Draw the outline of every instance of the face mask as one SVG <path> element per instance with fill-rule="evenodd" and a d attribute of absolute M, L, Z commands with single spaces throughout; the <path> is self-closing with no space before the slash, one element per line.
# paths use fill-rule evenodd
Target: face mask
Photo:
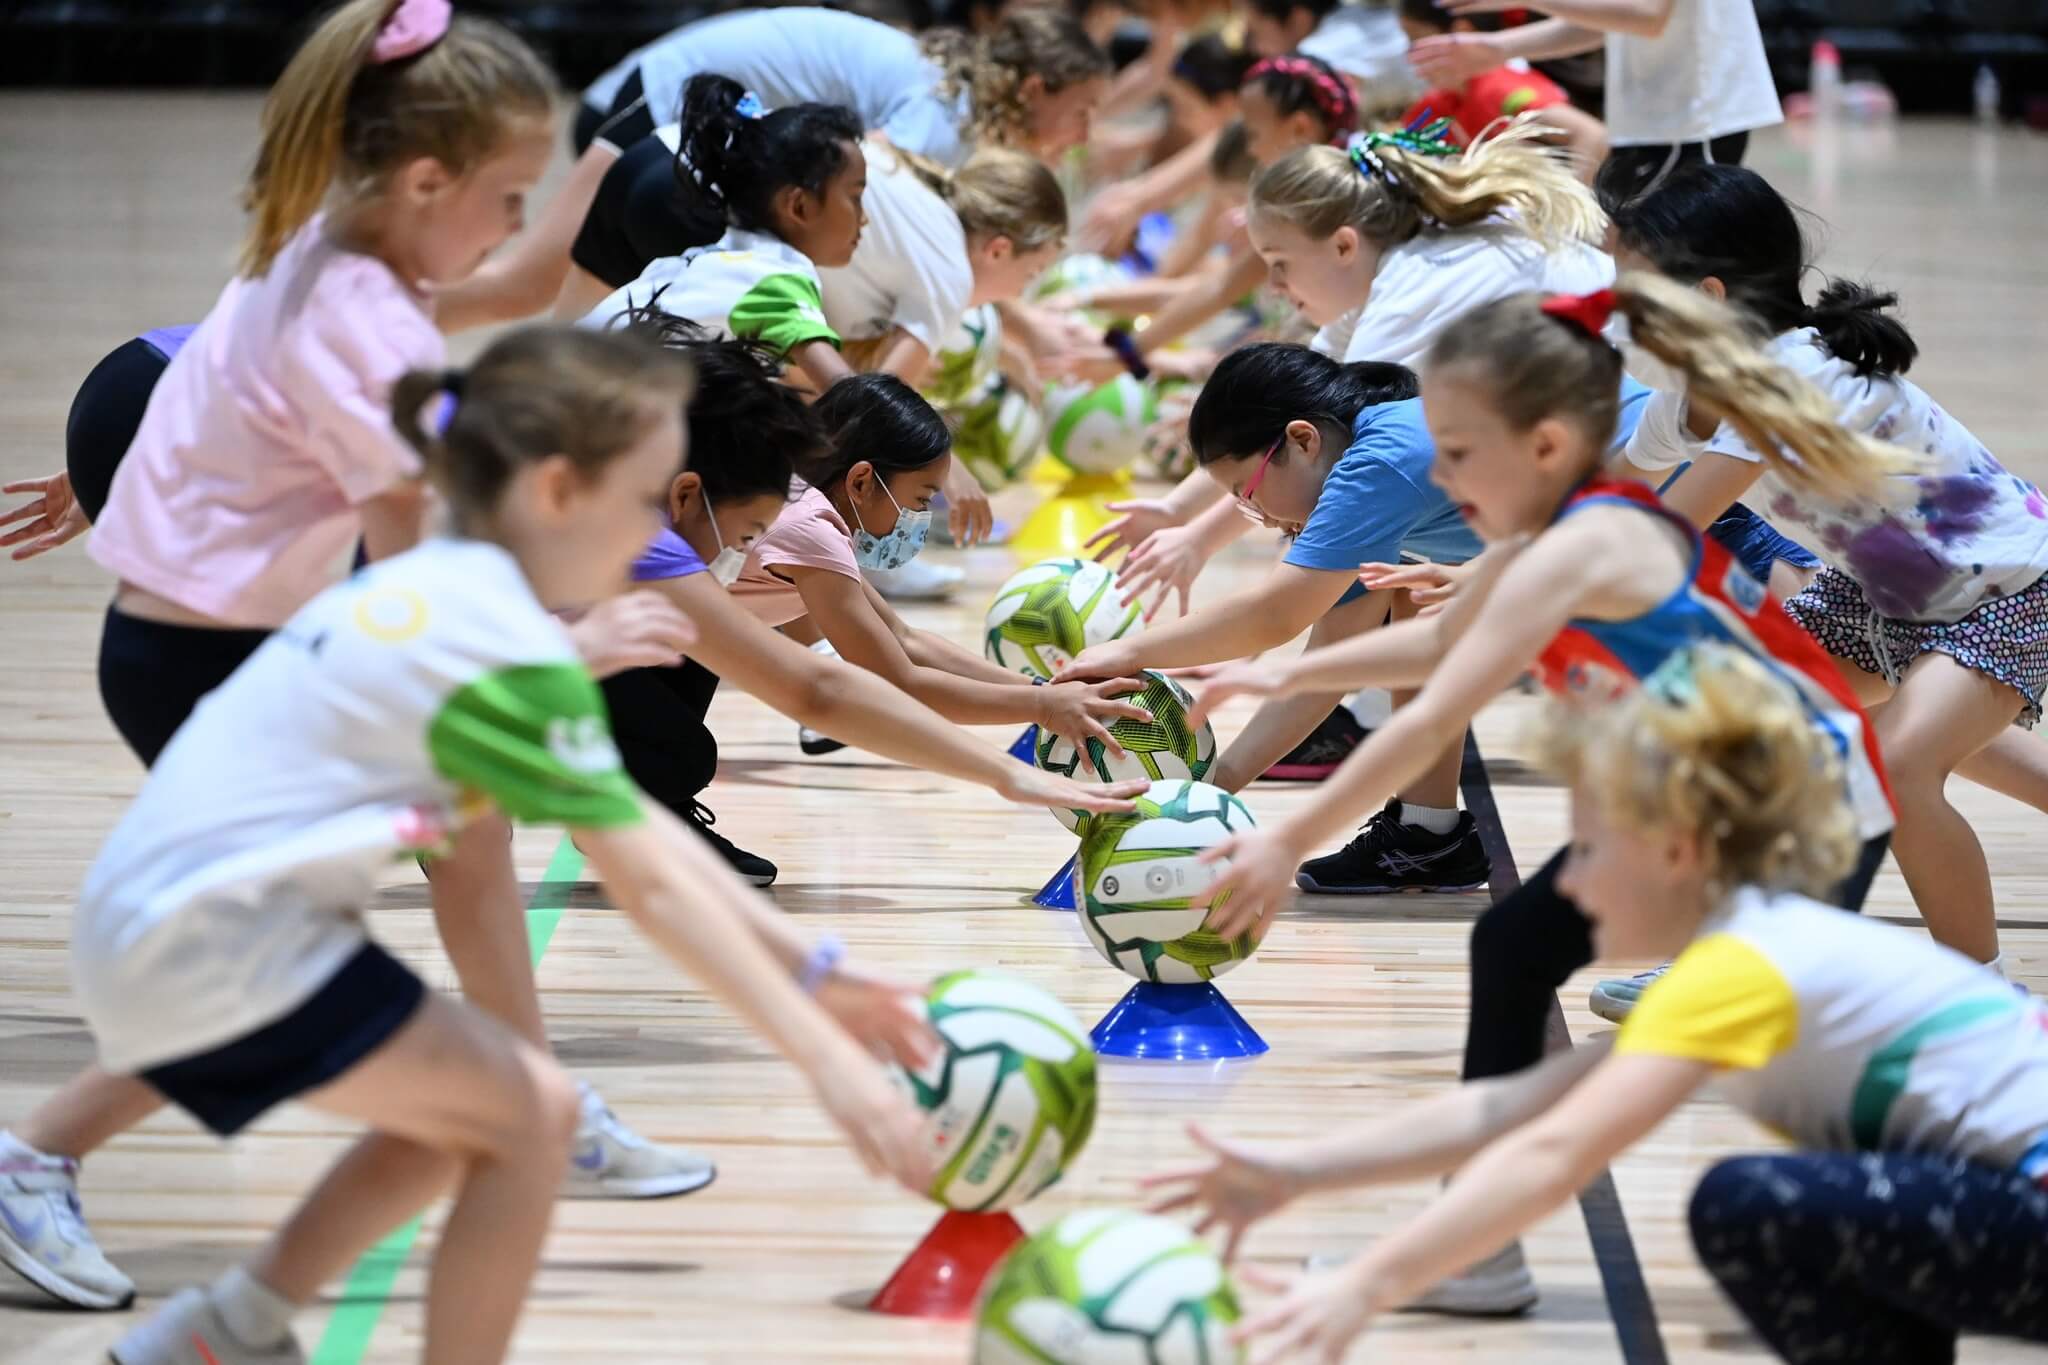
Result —
<path fill-rule="evenodd" d="M 705 508 L 719 550 L 707 567 L 707 571 L 714 581 L 724 587 L 730 587 L 742 573 L 746 560 L 746 553 L 738 549 L 724 547 L 714 512 L 707 498 Z"/>
<path fill-rule="evenodd" d="M 879 538 L 870 534 L 860 522 L 858 507 L 854 508 L 857 525 L 852 537 L 857 565 L 865 569 L 895 569 L 914 559 L 924 546 L 928 535 L 932 514 L 930 510 L 904 511 L 883 483 L 885 494 L 897 510 L 895 526 L 889 534 Z"/>
<path fill-rule="evenodd" d="M 1682 394 L 1688 389 L 1684 371 L 1655 355 L 1632 340 L 1626 318 L 1617 317 L 1610 326 L 1609 337 L 1621 352 L 1626 372 L 1640 383 L 1659 391 Z"/>

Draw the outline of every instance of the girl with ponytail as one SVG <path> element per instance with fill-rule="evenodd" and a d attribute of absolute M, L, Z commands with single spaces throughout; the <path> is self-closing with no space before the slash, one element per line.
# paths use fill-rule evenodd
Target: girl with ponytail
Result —
<path fill-rule="evenodd" d="M 1828 563 L 1816 581 L 1784 603 L 1787 611 L 1833 656 L 1872 713 L 1898 796 L 1902 822 L 1893 852 L 1940 940 L 1985 962 L 1999 957 L 1992 885 L 1982 846 L 1944 794 L 1947 777 L 1957 771 L 2048 809 L 2048 778 L 2037 745 L 2008 729 L 2037 723 L 2048 672 L 2048 504 L 2038 488 L 2011 473 L 1957 420 L 1903 375 L 1918 353 L 1912 337 L 1890 311 L 1897 297 L 1842 280 L 1830 283 L 1812 304 L 1805 299 L 1806 249 L 1794 211 L 1760 175 L 1738 166 L 1684 165 L 1652 191 L 1615 211 L 1622 260 L 1738 306 L 1766 336 L 1763 352 L 1825 397 L 1824 413 L 1844 434 L 1899 443 L 1917 457 L 1882 480 L 1850 490 L 1813 482 L 1761 458 L 1759 438 L 1713 389 L 1719 367 L 1705 381 L 1625 352 L 1659 390 L 1628 449 L 1631 467 L 1657 473 L 1692 462 L 1664 494 L 1670 508 L 1705 526 L 1745 494 L 1776 523 L 1799 533 Z"/>
<path fill-rule="evenodd" d="M 1753 346 L 1740 315 L 1710 297 L 1640 273 L 1592 296 L 1518 295 L 1480 307 L 1441 331 L 1422 369 L 1422 401 L 1437 455 L 1430 476 L 1489 547 L 1442 614 L 1396 624 L 1294 659 L 1233 664 L 1201 687 L 1197 710 L 1207 713 L 1228 696 L 1333 693 L 1368 684 L 1420 690 L 1355 749 L 1307 807 L 1203 855 L 1225 861 L 1210 928 L 1228 935 L 1281 911 L 1301 860 L 1427 769 L 1488 701 L 1531 669 L 1550 690 L 1602 699 L 1626 692 L 1677 652 L 1704 641 L 1735 648 L 1789 687 L 1842 774 L 1837 791 L 1865 848 L 1854 870 L 1830 899 L 1857 908 L 1882 859 L 1894 817 L 1873 731 L 1852 690 L 1826 654 L 1719 545 L 1661 503 L 1646 485 L 1605 478 L 1601 468 L 1616 426 L 1622 359 L 1603 334 L 1616 313 L 1626 318 L 1636 341 L 1687 373 L 1789 483 L 1835 496 L 1867 495 L 1912 457 L 1841 426 L 1828 399 Z M 1555 990 L 1592 959 L 1591 924 L 1558 881 L 1562 852 L 1483 914 L 1474 929 L 1466 1079 L 1506 1076 L 1538 1063 Z M 1497 1308 L 1527 1307 L 1536 1291 L 1513 1244 L 1468 1277 Z"/>

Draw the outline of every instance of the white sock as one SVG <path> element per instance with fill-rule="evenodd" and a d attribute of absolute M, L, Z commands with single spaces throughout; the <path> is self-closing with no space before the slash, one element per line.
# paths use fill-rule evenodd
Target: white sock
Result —
<path fill-rule="evenodd" d="M 1385 724 L 1391 716 L 1393 708 L 1390 694 L 1381 688 L 1365 688 L 1354 694 L 1347 702 L 1348 708 L 1362 727 L 1371 730 Z"/>
<path fill-rule="evenodd" d="M 263 1349 L 279 1345 L 287 1338 L 295 1309 L 293 1305 L 253 1277 L 243 1267 L 235 1267 L 221 1276 L 208 1291 L 208 1297 L 231 1334 L 245 1347 Z"/>
<path fill-rule="evenodd" d="M 2001 977 L 2009 982 L 2012 980 L 2005 954 L 2002 951 L 1984 965 L 1999 973 Z"/>
<path fill-rule="evenodd" d="M 1417 827 L 1439 835 L 1447 835 L 1457 828 L 1460 812 L 1456 807 L 1446 809 L 1421 806 L 1404 800 L 1401 804 L 1401 823 Z"/>

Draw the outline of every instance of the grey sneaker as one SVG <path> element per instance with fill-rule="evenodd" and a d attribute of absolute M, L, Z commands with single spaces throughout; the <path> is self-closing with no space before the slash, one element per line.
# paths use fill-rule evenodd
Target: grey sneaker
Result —
<path fill-rule="evenodd" d="M 176 1295 L 123 1336 L 109 1352 L 116 1365 L 304 1365 L 305 1356 L 289 1333 L 278 1345 L 257 1349 L 245 1345 L 231 1334 L 204 1288 L 189 1288 Z"/>
<path fill-rule="evenodd" d="M 1605 979 L 1598 982 L 1589 994 L 1588 1007 L 1593 1014 L 1606 1021 L 1617 1023 L 1624 1022 L 1645 990 L 1669 971 L 1671 964 L 1667 962 L 1655 968 L 1626 978 Z"/>
<path fill-rule="evenodd" d="M 565 1198 L 608 1199 L 651 1199 L 682 1195 L 707 1186 L 716 1178 L 716 1166 L 703 1155 L 649 1142 L 620 1122 L 593 1089 L 583 1084 L 581 1122 L 562 1193 Z"/>
<path fill-rule="evenodd" d="M 870 569 L 865 571 L 869 580 L 886 599 L 899 602 L 934 602 L 948 599 L 964 580 L 964 571 L 956 567 L 938 564 L 919 559 L 914 560 L 892 569 Z"/>
<path fill-rule="evenodd" d="M 83 1309 L 107 1310 L 124 1308 L 136 1297 L 133 1282 L 104 1258 L 83 1218 L 77 1187 L 77 1163 L 67 1158 L 42 1155 L 13 1140 L 0 1153 L 0 1261 L 53 1298 Z"/>
<path fill-rule="evenodd" d="M 1536 1305 L 1539 1296 L 1518 1240 L 1492 1256 L 1433 1286 L 1400 1310 L 1407 1312 L 1426 1312 L 1465 1316 L 1516 1316 Z"/>

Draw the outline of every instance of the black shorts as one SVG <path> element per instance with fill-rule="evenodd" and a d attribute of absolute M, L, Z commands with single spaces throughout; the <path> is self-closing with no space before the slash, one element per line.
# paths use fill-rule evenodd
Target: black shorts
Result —
<path fill-rule="evenodd" d="M 98 522 L 116 472 L 135 436 L 154 387 L 170 362 L 161 350 L 139 336 L 116 348 L 97 364 L 79 388 L 69 411 L 66 430 L 66 467 L 75 496 L 89 521 Z"/>
<path fill-rule="evenodd" d="M 636 280 L 652 261 L 715 243 L 727 228 L 721 219 L 689 204 L 679 180 L 675 154 L 662 139 L 650 134 L 627 146 L 601 182 L 572 247 L 570 257 L 577 266 L 615 290 Z"/>
<path fill-rule="evenodd" d="M 681 108 L 668 110 L 665 117 L 656 118 L 644 96 L 641 74 L 637 69 L 628 76 L 608 107 L 601 108 L 587 100 L 579 104 L 577 115 L 572 125 L 572 147 L 579 157 L 599 137 L 623 150 L 664 124 L 677 121 Z"/>
<path fill-rule="evenodd" d="M 1740 165 L 1751 134 L 1745 131 L 1722 136 L 1707 142 L 1630 145 L 1611 149 L 1596 178 L 1596 190 L 1604 207 L 1610 212 L 1657 187 L 1676 167 L 1689 162 L 1705 161 L 1717 164 Z"/>
<path fill-rule="evenodd" d="M 159 622 L 132 616 L 110 607 L 105 618 L 98 661 L 98 681 L 102 701 L 119 734 L 146 766 L 151 766 L 201 699 L 224 682 L 269 636 L 268 630 L 200 627 Z"/>
<path fill-rule="evenodd" d="M 425 986 L 415 974 L 377 944 L 365 944 L 317 993 L 283 1018 L 217 1049 L 145 1070 L 141 1078 L 218 1135 L 231 1137 L 277 1104 L 326 1085 L 384 1046 L 412 1017 L 425 997 Z"/>

